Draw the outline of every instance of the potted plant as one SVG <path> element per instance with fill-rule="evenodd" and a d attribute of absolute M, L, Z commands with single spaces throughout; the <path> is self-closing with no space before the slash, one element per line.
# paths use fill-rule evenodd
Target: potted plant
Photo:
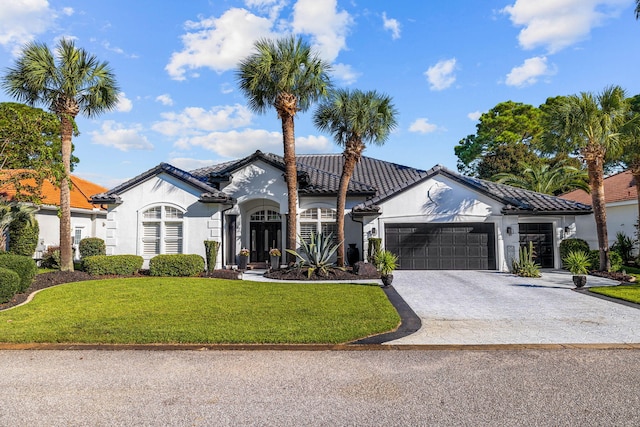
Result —
<path fill-rule="evenodd" d="M 385 287 L 390 285 L 393 280 L 393 272 L 397 267 L 397 256 L 391 252 L 385 249 L 379 251 L 375 254 L 374 261 L 376 267 L 380 273 L 382 282 Z"/>
<path fill-rule="evenodd" d="M 281 253 L 279 249 L 277 248 L 271 248 L 269 252 L 271 269 L 274 270 L 278 270 L 280 267 L 280 259 Z"/>
<path fill-rule="evenodd" d="M 563 260 L 565 267 L 573 274 L 572 278 L 576 288 L 582 288 L 586 283 L 587 279 L 586 274 L 588 274 L 588 268 L 590 265 L 590 261 L 589 254 L 583 251 L 570 251 Z"/>
<path fill-rule="evenodd" d="M 238 269 L 241 270 L 246 270 L 247 268 L 248 261 L 249 255 L 249 250 L 245 248 L 242 248 L 239 253 L 238 265 Z"/>

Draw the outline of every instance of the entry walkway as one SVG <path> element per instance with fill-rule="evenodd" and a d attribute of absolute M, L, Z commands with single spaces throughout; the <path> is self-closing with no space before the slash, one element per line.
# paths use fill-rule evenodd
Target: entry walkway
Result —
<path fill-rule="evenodd" d="M 418 332 L 386 344 L 623 344 L 640 343 L 640 310 L 574 291 L 570 273 L 558 271 L 543 271 L 542 278 L 533 279 L 523 278 L 506 273 L 483 271 L 395 271 L 393 287 L 422 320 L 422 326 Z M 589 276 L 587 286 L 599 286 L 616 285 L 615 281 Z"/>

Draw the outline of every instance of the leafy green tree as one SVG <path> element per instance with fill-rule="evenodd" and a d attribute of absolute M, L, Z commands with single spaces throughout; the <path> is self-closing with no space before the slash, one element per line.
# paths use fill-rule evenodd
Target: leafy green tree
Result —
<path fill-rule="evenodd" d="M 630 107 L 623 89 L 618 86 L 609 86 L 597 95 L 585 92 L 567 97 L 550 108 L 547 118 L 547 125 L 550 131 L 557 136 L 560 151 L 577 153 L 587 167 L 599 247 L 599 269 L 607 271 L 610 267 L 604 189 L 604 174 L 605 162 L 609 159 L 621 156 L 624 140 L 620 132 L 628 121 L 628 116 Z"/>
<path fill-rule="evenodd" d="M 479 165 L 485 156 L 495 155 L 496 153 L 505 154 L 501 147 L 508 146 L 521 145 L 534 155 L 537 153 L 539 138 L 543 130 L 541 122 L 541 110 L 530 105 L 511 101 L 506 101 L 498 104 L 487 112 L 482 114 L 476 127 L 476 134 L 468 136 L 461 140 L 454 150 L 458 160 L 458 170 L 463 173 L 474 176 L 479 176 Z M 519 161 L 528 160 L 518 153 L 516 161 L 507 162 L 513 165 L 517 165 Z M 487 178 L 498 172 L 508 172 L 501 169 L 484 177 Z"/>
<path fill-rule="evenodd" d="M 517 174 L 522 170 L 521 166 L 523 163 L 532 165 L 544 162 L 529 147 L 523 144 L 508 144 L 497 146 L 492 152 L 488 153 L 481 158 L 477 164 L 475 175 L 479 178 L 489 180 L 493 180 L 493 176 L 500 173 L 506 173 Z"/>
<path fill-rule="evenodd" d="M 80 48 L 76 48 L 72 40 L 62 39 L 58 44 L 55 55 L 46 44 L 34 42 L 25 45 L 14 67 L 10 68 L 2 80 L 2 86 L 9 95 L 32 106 L 40 104 L 48 107 L 60 119 L 61 151 L 63 170 L 59 181 L 60 189 L 60 254 L 62 271 L 73 271 L 73 257 L 71 244 L 70 207 L 70 183 L 72 140 L 76 116 L 81 113 L 90 118 L 112 109 L 117 105 L 119 91 L 114 74 L 107 62 L 99 62 L 95 56 Z"/>
<path fill-rule="evenodd" d="M 295 148 L 294 119 L 299 111 L 305 112 L 314 103 L 326 95 L 331 84 L 329 76 L 330 64 L 319 57 L 307 43 L 298 38 L 293 36 L 274 40 L 260 40 L 255 43 L 255 52 L 240 62 L 236 76 L 239 87 L 248 100 L 248 105 L 251 110 L 262 115 L 271 107 L 275 109 L 282 125 L 285 171 L 288 194 L 287 236 L 287 248 L 295 248 L 297 224 L 297 172 Z M 289 259 L 294 260 L 290 254 Z"/>
<path fill-rule="evenodd" d="M 36 222 L 34 214 L 37 210 L 37 208 L 31 205 L 14 201 L 9 202 L 3 199 L 0 202 L 0 251 L 5 251 L 7 247 L 7 238 L 8 232 L 13 222 L 17 220 L 23 221 L 32 225 Z"/>
<path fill-rule="evenodd" d="M 333 92 L 328 100 L 321 103 L 314 115 L 314 124 L 322 131 L 333 133 L 335 143 L 345 148 L 343 152 L 344 163 L 341 175 L 337 200 L 337 239 L 340 244 L 337 253 L 337 263 L 340 267 L 344 266 L 344 216 L 348 186 L 356 166 L 368 144 L 383 145 L 386 141 L 390 133 L 397 125 L 396 117 L 397 111 L 392 102 L 391 97 L 374 91 L 365 92 L 358 90 L 338 89 Z"/>
<path fill-rule="evenodd" d="M 492 180 L 517 187 L 546 194 L 555 195 L 561 194 L 576 189 L 581 189 L 589 192 L 590 188 L 588 184 L 588 175 L 586 171 L 572 166 L 560 164 L 554 167 L 549 164 L 539 164 L 533 165 L 521 164 L 519 173 L 500 173 L 495 175 Z"/>

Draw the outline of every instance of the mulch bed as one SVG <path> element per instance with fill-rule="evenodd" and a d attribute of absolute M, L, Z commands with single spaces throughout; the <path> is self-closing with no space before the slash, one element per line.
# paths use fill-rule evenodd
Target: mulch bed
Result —
<path fill-rule="evenodd" d="M 591 271 L 589 274 L 593 276 L 601 277 L 627 283 L 632 283 L 636 281 L 636 277 L 624 274 L 621 272 L 615 272 L 595 271 Z"/>
<path fill-rule="evenodd" d="M 291 267 L 265 273 L 265 277 L 274 279 L 283 280 L 317 281 L 328 280 L 337 280 L 335 281 L 346 280 L 380 279 L 380 275 L 377 272 L 368 274 L 355 274 L 350 266 L 343 269 L 335 268 L 331 268 L 328 270 L 326 275 L 322 274 L 317 270 L 309 277 L 307 268 L 301 268 Z"/>

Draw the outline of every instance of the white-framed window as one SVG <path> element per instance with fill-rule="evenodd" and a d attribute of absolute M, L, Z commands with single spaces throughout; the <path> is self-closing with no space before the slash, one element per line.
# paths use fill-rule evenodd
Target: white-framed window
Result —
<path fill-rule="evenodd" d="M 72 237 L 72 244 L 79 244 L 83 237 L 83 228 L 81 227 L 75 227 L 74 229 L 74 233 Z"/>
<path fill-rule="evenodd" d="M 142 212 L 141 217 L 141 251 L 143 256 L 151 257 L 160 254 L 179 254 L 183 253 L 183 211 L 173 206 L 161 205 L 149 208 Z"/>
<path fill-rule="evenodd" d="M 335 209 L 325 208 L 310 208 L 300 212 L 300 234 L 302 238 L 306 240 L 310 237 L 311 233 L 322 233 L 323 235 L 327 235 L 332 232 L 334 242 L 337 242 L 337 225 L 336 221 L 337 217 Z"/>

